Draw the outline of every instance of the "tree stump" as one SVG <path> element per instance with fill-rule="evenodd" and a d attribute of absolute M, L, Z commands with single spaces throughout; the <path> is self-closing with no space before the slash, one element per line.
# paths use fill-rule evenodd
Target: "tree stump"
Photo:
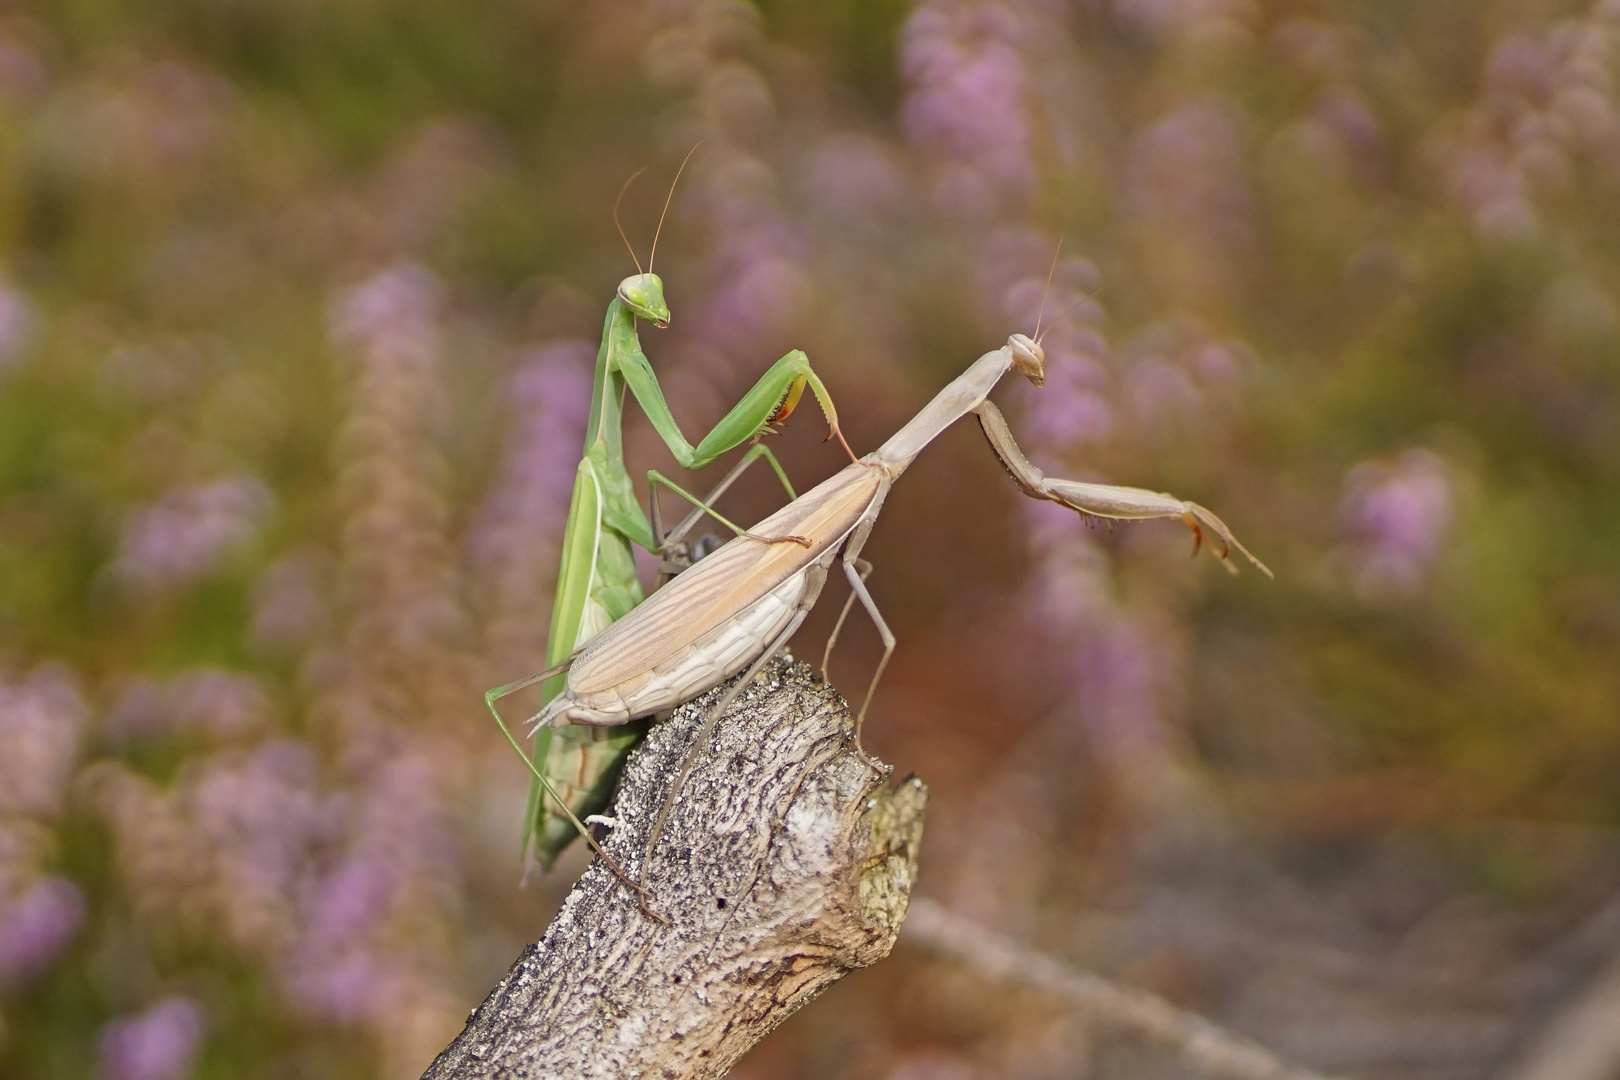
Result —
<path fill-rule="evenodd" d="M 921 835 L 926 788 L 914 777 L 891 787 L 851 745 L 852 717 L 840 694 L 785 654 L 768 666 L 719 721 L 709 747 L 689 774 L 644 878 L 666 926 L 644 915 L 633 892 L 596 859 L 569 895 L 541 941 L 527 948 L 456 1039 L 424 1073 L 424 1080 L 477 1077 L 614 1077 L 705 1078 L 722 1076 L 759 1039 L 845 973 L 887 956 L 906 914 Z M 618 823 L 603 846 L 633 877 L 639 874 L 650 828 L 704 718 L 725 687 L 679 709 L 628 760 L 615 811 Z"/>

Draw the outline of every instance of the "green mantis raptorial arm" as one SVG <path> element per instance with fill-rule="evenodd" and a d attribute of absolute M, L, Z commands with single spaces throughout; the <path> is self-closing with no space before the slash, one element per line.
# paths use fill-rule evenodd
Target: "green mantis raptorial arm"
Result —
<path fill-rule="evenodd" d="M 708 434 L 694 446 L 686 439 L 672 415 L 637 335 L 637 319 L 665 327 L 670 318 L 660 278 L 649 272 L 625 278 L 608 310 L 596 366 L 590 416 L 565 531 L 546 658 L 547 669 L 563 663 L 570 654 L 642 601 L 631 544 L 662 555 L 667 540 L 649 519 L 643 512 L 622 453 L 622 409 L 626 391 L 632 394 L 682 468 L 701 469 L 729 450 L 767 434 L 793 411 L 808 386 L 823 410 L 832 436 L 842 440 L 832 400 L 803 353 L 796 350 L 779 359 Z M 580 820 L 604 808 L 625 755 L 645 731 L 645 722 L 611 730 L 574 727 L 539 732 L 530 762 L 531 784 L 524 829 L 524 844 L 547 867 L 576 835 Z M 539 681 L 542 706 L 561 689 L 562 679 L 534 676 L 488 691 L 485 703 L 505 731 L 496 702 Z M 757 440 L 720 489 L 755 460 L 766 459 L 792 499 L 794 492 L 776 458 Z M 657 485 L 666 486 L 735 532 L 743 531 L 655 471 L 647 480 L 654 501 Z"/>

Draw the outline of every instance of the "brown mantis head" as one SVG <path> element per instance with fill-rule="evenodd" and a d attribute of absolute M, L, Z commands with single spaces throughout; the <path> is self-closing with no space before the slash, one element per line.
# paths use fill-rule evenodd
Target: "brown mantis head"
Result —
<path fill-rule="evenodd" d="M 1013 366 L 1038 388 L 1044 385 L 1044 352 L 1038 340 L 1020 333 L 1013 333 L 1008 340 L 1008 345 L 1013 357 Z"/>

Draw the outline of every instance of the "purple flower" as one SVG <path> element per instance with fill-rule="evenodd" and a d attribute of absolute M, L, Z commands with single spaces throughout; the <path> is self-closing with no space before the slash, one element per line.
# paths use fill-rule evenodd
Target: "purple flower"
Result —
<path fill-rule="evenodd" d="M 994 4 L 972 5 L 942 2 L 923 6 L 909 19 L 901 35 L 901 67 L 911 91 L 901 109 L 901 124 L 908 141 L 933 157 L 939 165 L 934 192 L 936 210 L 961 219 L 985 219 L 1002 203 L 1022 204 L 1035 184 L 1026 98 L 1029 92 L 1028 71 L 1018 47 L 1023 31 L 1023 21 L 1010 9 Z"/>
<path fill-rule="evenodd" d="M 234 103 L 228 83 L 207 70 L 167 61 L 135 72 L 133 78 L 81 82 L 73 93 L 53 95 L 49 102 L 50 122 L 38 125 L 40 149 L 53 166 L 68 174 L 93 179 L 125 178 L 168 168 L 196 167 L 220 147 L 229 131 Z"/>
<path fill-rule="evenodd" d="M 809 150 L 799 170 L 798 188 L 816 216 L 831 221 L 855 221 L 888 212 L 904 202 L 907 191 L 906 182 L 888 147 L 874 138 L 851 134 L 839 134 L 825 138 Z"/>
<path fill-rule="evenodd" d="M 308 892 L 302 912 L 301 934 L 284 967 L 284 979 L 290 995 L 311 1015 L 344 1023 L 355 1023 L 378 1016 L 386 1007 L 402 958 L 379 956 L 372 939 L 378 927 L 388 919 L 399 889 L 400 875 L 382 860 L 363 856 L 346 859 Z"/>
<path fill-rule="evenodd" d="M 273 507 L 273 496 L 261 481 L 249 476 L 172 489 L 153 504 L 129 514 L 113 571 L 120 577 L 136 586 L 153 587 L 187 584 L 214 571 L 226 556 L 244 545 L 254 537 Z"/>
<path fill-rule="evenodd" d="M 104 724 L 104 733 L 116 744 L 128 744 L 176 732 L 195 733 L 217 740 L 233 740 L 258 732 L 269 719 L 269 703 L 256 679 L 246 675 L 213 668 L 193 668 L 179 674 L 166 686 L 144 676 L 129 681 Z"/>
<path fill-rule="evenodd" d="M 1107 380 L 1107 373 L 1097 362 L 1085 357 L 1057 354 L 1050 348 L 1047 352 L 1047 382 L 1041 390 L 1024 393 L 1022 400 L 1025 406 L 1023 432 L 1034 446 L 1063 447 L 1106 439 L 1114 427 L 1113 409 L 1101 391 Z"/>
<path fill-rule="evenodd" d="M 1201 398 L 1196 388 L 1180 366 L 1158 357 L 1148 356 L 1131 365 L 1123 377 L 1126 398 L 1135 414 L 1148 424 L 1168 420 L 1172 422 L 1197 414 L 1201 405 Z"/>
<path fill-rule="evenodd" d="M 245 947 L 265 949 L 282 945 L 291 933 L 299 885 L 307 876 L 315 848 L 332 829 L 330 806 L 316 792 L 317 762 L 307 746 L 294 740 L 281 740 L 262 747 L 245 760 L 235 756 L 212 759 L 189 791 L 189 813 L 214 853 L 218 899 L 232 938 Z"/>
<path fill-rule="evenodd" d="M 48 969 L 77 934 L 84 921 L 86 907 L 83 895 L 75 884 L 61 876 L 41 880 L 11 900 L 0 899 L 0 987 L 16 985 Z"/>
<path fill-rule="evenodd" d="M 238 739 L 259 732 L 269 720 L 269 703 L 257 680 L 250 676 L 214 668 L 195 668 L 181 674 L 171 682 L 169 697 L 173 718 L 180 729 L 199 732 L 220 740 Z"/>
<path fill-rule="evenodd" d="M 188 997 L 169 997 L 140 1013 L 113 1021 L 103 1028 L 99 1037 L 102 1080 L 181 1080 L 190 1075 L 204 1035 L 206 1016 L 198 1003 Z"/>
<path fill-rule="evenodd" d="M 1446 179 L 1452 194 L 1472 211 L 1476 229 L 1482 235 L 1496 239 L 1525 239 L 1538 234 L 1541 217 L 1532 202 L 1528 180 L 1523 173 L 1510 167 L 1499 149 L 1487 145 L 1476 145 L 1440 140 L 1434 150 L 1435 157 L 1449 163 Z"/>
<path fill-rule="evenodd" d="M 262 648 L 275 652 L 290 652 L 309 645 L 326 629 L 330 616 L 324 585 L 327 557 L 317 550 L 303 550 L 281 557 L 261 574 L 255 586 L 255 606 L 252 628 L 252 640 Z"/>
<path fill-rule="evenodd" d="M 775 197 L 776 177 L 762 161 L 732 149 L 724 160 L 708 168 L 694 196 L 710 219 L 715 236 L 708 257 L 709 286 L 691 321 L 707 344 L 723 356 L 742 355 L 755 351 L 759 341 L 779 336 L 800 317 L 814 290 L 803 266 L 812 255 L 812 246 L 799 229 L 782 214 Z"/>
<path fill-rule="evenodd" d="M 1482 97 L 1431 140 L 1429 154 L 1452 194 L 1472 215 L 1476 232 L 1490 239 L 1524 240 L 1539 234 L 1541 221 L 1532 197 L 1538 191 L 1564 186 L 1582 149 L 1613 171 L 1620 140 L 1620 109 L 1616 108 L 1609 56 L 1613 48 L 1614 12 L 1600 5 L 1584 18 L 1567 20 L 1538 36 L 1511 34 L 1495 47 L 1487 64 Z"/>
<path fill-rule="evenodd" d="M 1421 586 L 1428 570 L 1441 551 L 1452 515 L 1451 487 L 1444 462 L 1430 451 L 1415 448 L 1390 461 L 1369 461 L 1356 466 L 1347 476 L 1340 508 L 1344 529 L 1352 538 L 1351 555 L 1359 590 L 1364 594 L 1412 592 Z"/>
<path fill-rule="evenodd" d="M 418 265 L 406 263 L 387 268 L 339 297 L 332 312 L 332 334 L 339 343 L 359 349 L 368 366 L 424 371 L 433 365 L 439 346 L 437 315 L 442 291 L 433 275 Z"/>
<path fill-rule="evenodd" d="M 22 293 L 7 285 L 0 284 L 0 374 L 20 365 L 27 355 L 29 346 L 33 343 L 38 320 L 34 307 Z"/>
<path fill-rule="evenodd" d="M 406 752 L 377 764 L 348 805 L 344 824 L 350 835 L 346 851 L 327 873 L 307 885 L 300 902 L 297 937 L 285 956 L 283 974 L 289 992 L 309 1013 L 350 1023 L 386 1015 L 411 980 L 416 955 L 400 947 L 395 929 L 401 920 L 418 917 L 423 906 L 456 889 L 457 856 L 440 799 L 434 761 L 420 753 Z"/>
<path fill-rule="evenodd" d="M 332 309 L 332 337 L 349 352 L 354 366 L 350 413 L 338 440 L 341 465 L 338 487 L 343 504 L 339 585 L 354 616 L 348 632 L 370 662 L 393 658 L 442 675 L 449 650 L 464 640 L 468 628 L 447 534 L 451 516 L 444 489 L 447 470 L 437 441 L 448 403 L 438 374 L 443 345 L 439 321 L 440 289 L 432 274 L 413 264 L 398 264 L 377 274 L 337 298 Z"/>
<path fill-rule="evenodd" d="M 308 944 L 319 951 L 337 950 L 353 942 L 386 916 L 398 884 L 398 876 L 390 866 L 380 859 L 361 857 L 343 861 L 321 880 L 310 895 L 305 911 L 305 931 Z"/>
<path fill-rule="evenodd" d="M 1253 198 L 1243 161 L 1237 111 L 1226 103 L 1206 101 L 1181 106 L 1139 134 L 1131 147 L 1126 165 L 1126 205 L 1133 213 L 1173 233 L 1186 232 L 1213 248 L 1246 247 L 1253 238 Z"/>
<path fill-rule="evenodd" d="M 1089 738 L 1089 745 L 1116 760 L 1129 760 L 1160 750 L 1165 737 L 1160 724 L 1157 696 L 1158 686 L 1166 677 L 1165 658 L 1135 621 L 1121 617 L 1105 621 L 1083 637 L 1073 675 L 1076 682 L 1078 712 Z"/>
<path fill-rule="evenodd" d="M 291 970 L 287 980 L 289 991 L 306 1013 L 326 1023 L 354 1024 L 377 1018 L 387 1010 L 400 982 L 402 964 L 397 959 L 380 957 L 368 951 L 357 949 L 335 954 L 311 955 Z"/>
<path fill-rule="evenodd" d="M 1493 48 L 1486 65 L 1486 84 L 1491 92 L 1519 95 L 1534 101 L 1545 102 L 1550 96 L 1556 72 L 1554 58 L 1545 46 L 1527 34 L 1515 33 L 1505 37 Z"/>
<path fill-rule="evenodd" d="M 480 513 L 467 545 L 468 557 L 485 585 L 495 618 L 531 624 L 533 631 L 543 636 L 548 615 L 545 601 L 556 583 L 555 552 L 559 545 L 581 451 L 591 392 L 595 350 L 582 340 L 552 344 L 531 354 L 506 384 L 504 396 L 513 418 L 500 470 Z"/>
<path fill-rule="evenodd" d="M 1371 185 L 1383 179 L 1387 171 L 1388 147 L 1382 128 L 1376 117 L 1360 96 L 1347 90 L 1337 89 L 1325 93 L 1316 101 L 1310 123 L 1311 130 L 1331 141 L 1346 170 L 1359 182 Z"/>
<path fill-rule="evenodd" d="M 1181 34 L 1218 37 L 1227 37 L 1245 32 L 1245 24 L 1253 15 L 1253 6 L 1246 0 L 1114 0 L 1115 15 L 1120 22 L 1162 40 Z"/>
<path fill-rule="evenodd" d="M 1025 607 L 1041 628 L 1040 637 L 1058 649 L 1057 662 L 1066 665 L 1076 733 L 1082 734 L 1088 751 L 1113 764 L 1130 764 L 1162 754 L 1166 741 L 1160 707 L 1161 687 L 1174 678 L 1174 658 L 1144 620 L 1118 608 L 1105 552 L 1076 526 L 1073 513 L 1043 502 L 1025 510 L 1038 560 L 1036 572 L 1027 590 Z"/>
<path fill-rule="evenodd" d="M 808 275 L 792 260 L 779 256 L 766 256 L 744 264 L 710 297 L 704 315 L 709 336 L 724 350 L 735 353 L 747 349 L 751 343 L 795 322 L 805 308 L 812 290 Z"/>
<path fill-rule="evenodd" d="M 0 39 L 0 93 L 16 102 L 23 102 L 38 98 L 47 88 L 49 81 L 49 72 L 37 53 L 23 41 L 9 35 Z"/>
<path fill-rule="evenodd" d="M 16 686 L 0 682 L 0 812 L 52 818 L 60 812 L 64 791 L 78 756 L 81 733 L 86 720 L 85 706 L 74 680 L 65 669 L 47 665 Z"/>

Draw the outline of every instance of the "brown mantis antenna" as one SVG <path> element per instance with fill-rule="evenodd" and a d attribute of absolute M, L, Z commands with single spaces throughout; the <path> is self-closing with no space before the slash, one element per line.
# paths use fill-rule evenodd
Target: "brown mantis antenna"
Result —
<path fill-rule="evenodd" d="M 646 273 L 642 270 L 638 259 L 622 227 L 619 217 L 619 210 L 622 199 L 631 184 L 641 173 L 645 172 L 647 167 L 643 166 L 630 176 L 624 183 L 615 201 L 613 212 L 613 219 L 620 235 L 630 253 L 639 273 Z"/>
<path fill-rule="evenodd" d="M 1044 314 L 1044 308 L 1049 294 L 1050 286 L 1061 249 L 1063 238 L 1060 236 L 1055 248 L 1048 275 L 1043 291 L 1042 299 L 1038 313 L 1037 321 L 1033 337 L 1038 344 L 1040 338 L 1041 326 Z"/>
<path fill-rule="evenodd" d="M 656 252 L 656 248 L 663 224 L 673 197 L 673 193 L 680 177 L 691 157 L 702 144 L 701 140 L 691 148 L 683 160 L 673 180 L 667 196 L 665 205 L 661 214 L 650 253 L 647 273 L 651 273 Z"/>
<path fill-rule="evenodd" d="M 1063 311 L 1054 321 L 1052 325 L 1047 328 L 1047 333 L 1071 313 L 1080 306 L 1092 299 L 1100 289 L 1100 288 L 1082 297 Z M 1038 345 L 1042 339 L 1038 335 L 1034 340 Z"/>

